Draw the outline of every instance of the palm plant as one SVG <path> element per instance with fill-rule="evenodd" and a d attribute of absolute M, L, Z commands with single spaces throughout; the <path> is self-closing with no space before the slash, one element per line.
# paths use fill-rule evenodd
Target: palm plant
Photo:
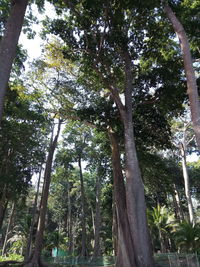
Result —
<path fill-rule="evenodd" d="M 167 241 L 170 237 L 170 232 L 173 227 L 174 227 L 175 223 L 175 221 L 174 214 L 170 213 L 170 211 L 164 206 L 161 207 L 159 204 L 155 208 L 147 210 L 148 221 L 151 233 L 155 243 L 158 238 L 160 244 L 160 248 L 161 252 L 166 252 L 167 248 Z"/>
<path fill-rule="evenodd" d="M 200 251 L 200 224 L 197 224 L 193 225 L 190 223 L 186 221 L 184 221 L 177 226 L 175 233 L 175 240 L 179 251 L 188 252 L 196 252 Z"/>

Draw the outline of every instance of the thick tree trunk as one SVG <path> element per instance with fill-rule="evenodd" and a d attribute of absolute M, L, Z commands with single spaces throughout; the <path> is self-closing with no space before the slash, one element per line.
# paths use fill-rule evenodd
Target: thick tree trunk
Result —
<path fill-rule="evenodd" d="M 191 114 L 192 121 L 198 147 L 199 151 L 200 149 L 200 107 L 199 98 L 196 80 L 190 50 L 189 42 L 182 24 L 180 22 L 172 10 L 168 5 L 164 5 L 164 10 L 167 16 L 172 24 L 174 30 L 179 39 L 180 45 L 183 55 L 184 66 L 187 82 L 187 86 L 188 90 L 187 91 L 189 98 Z"/>
<path fill-rule="evenodd" d="M 38 179 L 37 187 L 37 191 L 36 191 L 34 203 L 32 212 L 32 216 L 31 216 L 32 218 L 30 227 L 29 232 L 29 236 L 27 242 L 26 252 L 25 257 L 25 263 L 28 260 L 31 253 L 32 248 L 33 232 L 35 222 L 36 218 L 37 207 L 39 192 L 41 176 L 42 170 L 42 166 L 41 166 Z"/>
<path fill-rule="evenodd" d="M 125 153 L 126 165 L 125 169 L 126 177 L 126 199 L 127 211 L 129 222 L 132 238 L 134 244 L 133 248 L 135 253 L 136 259 L 136 267 L 150 267 L 155 266 L 150 239 L 150 237 L 147 223 L 146 208 L 144 189 L 137 157 L 134 136 L 132 114 L 132 81 L 133 83 L 131 60 L 127 51 L 123 53 L 125 65 L 126 82 L 125 93 L 125 108 L 123 109 L 119 107 L 121 118 L 123 122 L 124 126 Z"/>
<path fill-rule="evenodd" d="M 114 132 L 109 128 L 109 135 L 111 143 L 112 149 L 112 161 L 114 181 L 114 192 L 116 207 L 117 217 L 118 239 L 117 246 L 117 250 L 116 267 L 137 267 L 136 260 L 136 255 L 133 247 L 133 243 L 132 236 L 130 233 L 130 227 L 127 213 L 126 200 L 126 194 L 123 175 L 121 166 L 120 157 L 117 140 Z"/>
<path fill-rule="evenodd" d="M 15 210 L 16 202 L 13 202 L 10 215 L 9 221 L 7 226 L 6 233 L 4 240 L 2 251 L 2 255 L 3 257 L 6 252 L 6 248 L 8 237 L 11 227 L 13 223 L 14 216 Z"/>
<path fill-rule="evenodd" d="M 52 167 L 53 157 L 56 147 L 60 131 L 61 125 L 61 121 L 59 120 L 57 132 L 56 136 L 53 139 L 53 135 L 52 133 L 52 138 L 49 149 L 46 164 L 44 176 L 44 182 L 42 196 L 41 201 L 39 218 L 36 236 L 35 241 L 35 246 L 33 254 L 30 258 L 28 263 L 24 266 L 31 267 L 33 266 L 36 267 L 40 265 L 40 259 L 42 248 L 43 239 L 43 235 L 45 227 L 45 220 L 47 209 L 47 204 L 51 179 L 51 171 Z"/>
<path fill-rule="evenodd" d="M 7 86 L 10 75 L 11 70 L 13 61 L 16 53 L 16 49 L 18 42 L 19 37 L 22 27 L 24 19 L 26 9 L 28 2 L 28 0 L 11 0 L 11 7 L 10 14 L 8 20 L 6 24 L 4 36 L 2 38 L 0 42 L 0 125 L 2 120 L 3 108 L 4 98 L 6 91 Z"/>
<path fill-rule="evenodd" d="M 87 256 L 86 243 L 86 206 L 85 191 L 83 179 L 82 167 L 81 162 L 81 156 L 79 156 L 78 161 L 80 177 L 81 189 L 81 194 L 82 212 L 81 216 L 82 232 L 82 242 L 81 255 L 82 257 L 86 257 Z"/>
<path fill-rule="evenodd" d="M 194 225 L 195 223 L 195 218 L 194 216 L 193 205 L 190 190 L 189 181 L 189 177 L 187 168 L 186 155 L 184 146 L 181 142 L 180 147 L 182 159 L 182 166 L 184 182 L 185 189 L 185 193 L 188 207 L 189 217 L 190 223 Z"/>
<path fill-rule="evenodd" d="M 149 231 L 148 230 L 146 212 L 146 208 L 143 183 L 141 178 L 134 140 L 132 118 L 132 113 L 131 116 L 128 113 L 127 119 L 124 123 L 125 131 L 125 142 L 126 164 L 126 196 L 127 210 L 132 237 L 134 244 L 134 250 L 136 254 L 137 260 L 137 267 L 141 267 L 154 266 L 152 251 L 150 243 Z"/>
<path fill-rule="evenodd" d="M 96 205 L 95 210 L 94 227 L 94 246 L 93 259 L 98 258 L 96 257 L 100 256 L 100 237 L 101 219 L 101 212 L 100 214 L 101 200 L 101 166 L 99 166 L 97 175 L 96 180 Z"/>

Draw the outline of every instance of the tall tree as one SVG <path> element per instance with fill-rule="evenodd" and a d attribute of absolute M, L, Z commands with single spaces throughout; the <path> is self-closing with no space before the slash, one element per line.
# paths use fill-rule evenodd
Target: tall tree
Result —
<path fill-rule="evenodd" d="M 107 89 L 110 95 L 113 99 L 119 110 L 120 116 L 124 129 L 124 139 L 126 163 L 126 194 L 127 212 L 130 228 L 130 233 L 132 237 L 132 248 L 136 256 L 136 266 L 154 266 L 149 237 L 146 214 L 146 209 L 143 183 L 141 177 L 136 151 L 133 127 L 132 113 L 133 102 L 132 104 L 134 72 L 133 59 L 131 53 L 131 49 L 129 37 L 129 26 L 131 23 L 131 17 L 127 15 L 126 8 L 120 1 L 119 5 L 114 2 L 103 4 L 104 8 L 100 9 L 100 3 L 98 0 L 92 7 L 87 0 L 87 3 L 82 2 L 81 5 L 74 6 L 74 4 L 71 5 L 70 14 L 75 18 L 79 26 L 78 31 L 81 34 L 77 40 L 80 43 L 78 44 L 71 34 L 69 47 L 80 47 L 80 55 L 82 55 L 81 63 L 86 63 L 85 66 L 93 76 L 97 76 L 104 90 L 105 95 Z M 125 102 L 123 104 L 120 93 L 123 94 Z M 66 33 L 65 31 L 63 40 L 67 42 Z M 69 34 L 74 30 L 70 29 Z M 77 49 L 73 50 L 76 54 Z M 134 10 L 133 6 L 130 12 Z M 58 25 L 62 26 L 62 22 Z M 83 36 L 80 32 L 84 32 Z"/>
<path fill-rule="evenodd" d="M 44 156 L 44 151 L 43 147 L 45 146 L 46 119 L 43 115 L 41 106 L 38 106 L 30 95 L 28 96 L 25 92 L 23 85 L 17 83 L 16 85 L 11 88 L 13 90 L 8 90 L 5 103 L 5 109 L 7 114 L 2 121 L 0 140 L 0 157 L 1 161 L 0 166 L 0 226 L 1 226 L 7 205 L 11 201 L 16 198 L 18 198 L 22 195 L 27 194 L 33 172 L 37 171 L 38 167 Z"/>
<path fill-rule="evenodd" d="M 184 68 L 187 81 L 187 89 L 188 87 L 187 93 L 189 97 L 191 116 L 192 121 L 198 147 L 199 151 L 200 149 L 200 109 L 199 96 L 198 92 L 196 79 L 194 70 L 193 66 L 193 62 L 190 50 L 190 46 L 188 38 L 185 31 L 184 27 L 181 22 L 168 4 L 168 1 L 163 1 L 164 3 L 164 10 L 171 23 L 174 30 L 179 39 L 179 41 L 182 53 L 184 65 Z"/>
<path fill-rule="evenodd" d="M 100 249 L 100 238 L 101 220 L 101 215 L 100 211 L 101 207 L 101 170 L 101 163 L 98 163 L 99 166 L 97 168 L 96 187 L 96 197 L 95 210 L 94 227 L 94 246 L 93 259 L 97 258 L 101 254 Z"/>
<path fill-rule="evenodd" d="M 111 143 L 112 151 L 113 177 L 114 175 L 114 197 L 116 205 L 117 221 L 118 229 L 117 252 L 116 266 L 118 267 L 122 266 L 126 267 L 136 266 L 136 256 L 132 248 L 132 237 L 130 234 L 130 228 L 127 211 L 126 198 L 126 193 L 123 174 L 122 173 L 122 169 L 120 159 L 120 155 L 118 143 L 116 135 L 110 127 L 109 129 L 109 135 Z"/>
<path fill-rule="evenodd" d="M 8 239 L 8 236 L 11 229 L 14 217 L 15 209 L 16 202 L 13 202 L 12 205 L 11 212 L 9 220 L 7 227 L 5 236 L 2 250 L 2 255 L 3 257 L 6 252 L 6 247 Z"/>
<path fill-rule="evenodd" d="M 195 224 L 195 220 L 193 204 L 190 185 L 190 180 L 188 168 L 187 163 L 187 158 L 186 158 L 189 151 L 191 151 L 192 152 L 195 148 L 194 140 L 195 136 L 189 119 L 189 122 L 185 120 L 180 120 L 173 123 L 172 126 L 173 140 L 174 144 L 178 150 L 178 153 L 180 155 L 180 159 L 182 167 L 182 170 L 184 182 L 185 195 L 187 203 L 189 218 L 190 223 L 194 225 Z M 175 150 L 174 153 L 177 153 Z"/>
<path fill-rule="evenodd" d="M 11 7 L 9 16 L 6 24 L 4 36 L 1 38 L 0 43 L 0 124 L 2 119 L 3 109 L 4 98 L 8 84 L 9 79 L 13 61 L 15 57 L 17 44 L 18 44 L 19 35 L 20 35 L 28 2 L 28 0 L 12 0 L 11 3 Z"/>
<path fill-rule="evenodd" d="M 35 195 L 34 204 L 32 210 L 31 219 L 31 223 L 29 231 L 29 235 L 27 239 L 27 244 L 25 253 L 25 261 L 28 260 L 29 257 L 32 249 L 33 235 L 34 226 L 36 218 L 37 207 L 39 194 L 40 184 L 41 177 L 42 171 L 42 164 L 40 168 L 39 175 L 37 185 L 37 189 Z"/>
<path fill-rule="evenodd" d="M 50 143 L 47 159 L 45 169 L 44 178 L 44 182 L 42 195 L 40 207 L 40 211 L 38 224 L 36 236 L 35 241 L 35 245 L 33 255 L 31 255 L 28 262 L 25 266 L 29 267 L 34 266 L 34 267 L 39 266 L 40 266 L 40 260 L 43 242 L 43 237 L 45 226 L 45 220 L 47 209 L 47 204 L 51 179 L 52 165 L 54 153 L 56 148 L 59 135 L 61 126 L 61 120 L 59 120 L 57 130 L 57 132 L 55 136 L 53 136 L 53 131 L 52 133 L 52 137 Z"/>

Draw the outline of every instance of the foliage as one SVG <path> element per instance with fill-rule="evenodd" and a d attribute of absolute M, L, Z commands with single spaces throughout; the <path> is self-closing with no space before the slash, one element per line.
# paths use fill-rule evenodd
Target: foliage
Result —
<path fill-rule="evenodd" d="M 161 206 L 158 204 L 157 206 L 152 209 L 148 209 L 147 213 L 148 221 L 150 228 L 151 234 L 154 241 L 153 240 L 154 246 L 159 239 L 161 252 L 167 252 L 161 250 L 166 250 L 169 242 L 165 242 L 170 238 L 170 233 L 174 227 L 175 225 L 175 219 L 174 214 L 169 211 L 165 206 Z M 155 245 L 153 249 L 156 249 Z"/>
<path fill-rule="evenodd" d="M 4 189 L 5 189 L 4 193 L 7 199 L 12 199 L 22 193 L 27 193 L 27 189 L 30 184 L 31 177 L 34 171 L 37 171 L 40 164 L 44 159 L 44 152 L 46 143 L 47 125 L 47 120 L 43 115 L 40 107 L 29 100 L 23 90 L 19 91 L 15 87 L 8 91 L 7 97 L 5 103 L 5 109 L 6 115 L 2 123 L 0 138 L 0 147 L 1 169 L 0 173 L 1 195 Z"/>
<path fill-rule="evenodd" d="M 32 174 L 38 171 L 39 167 L 44 160 L 47 140 L 52 117 L 60 115 L 67 120 L 60 145 L 55 158 L 48 207 L 47 225 L 44 243 L 44 248 L 49 250 L 55 246 L 69 250 L 71 230 L 73 235 L 74 255 L 79 253 L 81 246 L 81 207 L 79 171 L 76 165 L 80 157 L 84 162 L 83 175 L 86 199 L 87 247 L 90 253 L 93 249 L 94 235 L 93 225 L 95 206 L 95 183 L 97 175 L 101 176 L 101 212 L 102 216 L 100 245 L 103 254 L 112 254 L 113 250 L 112 238 L 113 210 L 113 190 L 109 140 L 106 133 L 108 126 L 112 126 L 120 137 L 120 148 L 122 152 L 122 165 L 124 161 L 122 140 L 124 131 L 116 104 L 112 98 L 112 88 L 116 89 L 123 104 L 126 84 L 124 53 L 128 52 L 132 65 L 131 74 L 133 75 L 131 96 L 133 104 L 132 111 L 137 148 L 147 199 L 149 223 L 155 251 L 164 246 L 168 249 L 175 249 L 167 242 L 175 243 L 181 251 L 199 251 L 199 225 L 191 225 L 185 222 L 179 225 L 175 224 L 174 216 L 171 212 L 175 209 L 172 200 L 175 185 L 180 189 L 182 205 L 185 202 L 178 155 L 172 155 L 169 149 L 175 149 L 172 143 L 174 137 L 181 138 L 182 134 L 179 130 L 183 126 L 179 118 L 172 126 L 172 118 L 184 115 L 185 107 L 183 103 L 187 102 L 186 87 L 180 49 L 168 20 L 165 16 L 159 1 L 126 1 L 88 0 L 74 1 L 48 0 L 54 4 L 58 17 L 43 20 L 43 38 L 48 33 L 56 35 L 45 43 L 43 56 L 32 63 L 30 72 L 23 77 L 23 83 L 17 79 L 21 72 L 27 54 L 19 45 L 5 104 L 5 113 L 0 135 L 0 198 L 5 196 L 5 202 L 26 196 L 30 187 Z M 195 0 L 174 1 L 170 0 L 169 4 L 184 25 L 191 43 L 191 49 L 195 61 L 198 57 L 199 35 L 199 1 Z M 30 224 L 29 212 L 31 203 L 20 213 L 18 209 L 11 237 L 9 238 L 10 252 L 21 252 L 25 244 Z M 198 200 L 200 195 L 199 178 L 199 162 L 189 165 L 192 196 Z M 34 37 L 34 31 L 30 24 L 36 20 L 30 6 L 25 21 L 24 30 L 30 38 Z M 8 1 L 3 1 L 0 10 L 0 36 L 4 29 L 9 7 Z M 41 13 L 44 9 L 44 1 L 30 1 L 36 3 Z M 193 133 L 190 126 L 187 137 L 191 139 Z M 195 147 L 192 142 L 189 153 L 194 151 Z M 72 217 L 72 230 L 70 226 L 69 215 Z M 13 259 L 18 256 L 12 254 Z"/>
<path fill-rule="evenodd" d="M 7 256 L 0 256 L 0 262 L 3 261 L 17 261 L 22 262 L 24 259 L 24 257 L 18 254 L 12 253 L 14 254 L 10 254 Z"/>
<path fill-rule="evenodd" d="M 200 225 L 198 224 L 193 225 L 190 223 L 186 221 L 185 221 L 181 223 L 176 227 L 176 230 L 174 234 L 176 243 L 180 251 L 187 252 L 199 252 L 200 242 Z"/>

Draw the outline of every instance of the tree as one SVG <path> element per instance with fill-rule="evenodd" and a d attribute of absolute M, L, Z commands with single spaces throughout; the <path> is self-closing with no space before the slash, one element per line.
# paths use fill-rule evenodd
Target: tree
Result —
<path fill-rule="evenodd" d="M 191 122 L 181 121 L 176 121 L 172 126 L 173 131 L 175 131 L 173 138 L 174 138 L 174 143 L 178 148 L 180 152 L 182 169 L 184 181 L 185 194 L 187 202 L 189 216 L 189 220 L 191 224 L 195 224 L 195 220 L 194 211 L 191 194 L 190 183 L 189 175 L 186 156 L 187 156 L 187 152 L 189 149 L 189 145 L 191 147 L 193 146 L 191 144 L 194 138 L 194 134 L 191 128 L 190 123 Z M 191 148 L 190 148 L 191 151 L 193 149 Z"/>
<path fill-rule="evenodd" d="M 133 128 L 132 113 L 133 79 L 133 59 L 131 53 L 129 43 L 129 30 L 127 26 L 132 20 L 130 16 L 126 16 L 127 12 L 125 11 L 126 7 L 121 4 L 117 5 L 113 2 L 108 5 L 104 3 L 104 9 L 100 9 L 100 3 L 97 1 L 92 7 L 88 3 L 77 6 L 71 6 L 70 10 L 72 15 L 76 20 L 78 29 L 80 42 L 76 44 L 76 40 L 71 35 L 68 43 L 69 47 L 75 49 L 71 55 L 75 54 L 76 48 L 80 47 L 79 52 L 81 56 L 81 61 L 83 68 L 87 68 L 92 75 L 98 79 L 103 89 L 102 92 L 105 93 L 107 89 L 110 95 L 113 99 L 119 110 L 120 116 L 124 129 L 124 142 L 126 158 L 126 194 L 127 212 L 130 228 L 130 233 L 132 237 L 132 248 L 135 253 L 136 259 L 136 266 L 154 266 L 150 243 L 146 215 L 146 210 L 143 185 L 140 172 L 135 145 Z M 124 93 L 125 104 L 121 101 L 120 93 Z M 65 31 L 63 40 L 66 42 L 67 40 Z M 129 9 L 134 12 L 134 5 Z M 57 23 L 56 27 L 62 26 L 62 22 L 58 25 Z M 74 30 L 68 29 L 69 34 Z M 80 35 L 84 30 L 84 35 Z"/>
<path fill-rule="evenodd" d="M 30 255 L 32 249 L 33 235 L 34 226 L 36 218 L 37 207 L 39 194 L 40 184 L 41 177 L 42 171 L 42 164 L 39 173 L 39 175 L 37 185 L 37 189 L 35 195 L 34 203 L 31 216 L 31 223 L 29 231 L 29 234 L 27 240 L 27 244 L 25 254 L 25 261 L 27 261 Z"/>
<path fill-rule="evenodd" d="M 10 216 L 9 221 L 7 227 L 5 236 L 2 250 L 2 256 L 4 255 L 6 251 L 6 247 L 8 238 L 9 232 L 10 231 L 12 226 L 13 220 L 15 209 L 15 204 L 17 203 L 13 202 Z"/>
<path fill-rule="evenodd" d="M 26 9 L 28 2 L 28 0 L 12 0 L 11 3 L 11 8 L 10 12 L 9 17 L 6 24 L 4 36 L 1 38 L 0 43 L 0 124 L 2 119 L 3 109 L 4 98 L 8 84 L 8 82 L 10 75 L 12 64 L 16 53 L 16 49 L 19 37 L 22 27 L 24 19 Z"/>
<path fill-rule="evenodd" d="M 47 208 L 47 203 L 51 178 L 51 171 L 53 159 L 53 156 L 56 148 L 59 135 L 61 126 L 61 120 L 59 120 L 58 125 L 57 132 L 54 138 L 53 133 L 52 131 L 52 134 L 46 164 L 44 176 L 44 183 L 41 201 L 39 218 L 37 230 L 35 241 L 35 246 L 33 254 L 29 259 L 25 266 L 40 266 L 40 259 L 42 248 L 43 236 L 45 225 L 45 220 Z"/>
<path fill-rule="evenodd" d="M 169 246 L 168 244 L 169 234 L 170 230 L 172 230 L 175 224 L 175 223 L 174 215 L 169 213 L 171 212 L 164 206 L 160 206 L 158 203 L 157 207 L 156 207 L 151 210 L 149 208 L 148 213 L 148 220 L 151 230 L 153 236 L 151 237 L 154 238 L 154 244 L 156 239 L 155 234 L 156 233 L 158 232 L 158 236 L 160 243 L 160 249 L 161 253 L 166 253 Z M 156 227 L 156 232 L 155 230 Z"/>
<path fill-rule="evenodd" d="M 192 225 L 191 223 L 184 221 L 176 227 L 175 238 L 177 245 L 178 246 L 180 251 L 194 252 L 197 252 L 199 249 L 200 235 L 200 231 L 199 224 Z"/>
<path fill-rule="evenodd" d="M 200 149 L 200 109 L 199 98 L 195 74 L 193 66 L 192 56 L 191 55 L 189 41 L 188 39 L 184 28 L 180 21 L 175 14 L 172 9 L 168 4 L 167 1 L 163 1 L 164 3 L 164 10 L 171 23 L 174 30 L 179 39 L 179 41 L 182 53 L 184 64 L 184 68 L 187 81 L 187 86 L 188 88 L 187 93 L 189 97 L 191 116 L 194 130 L 198 147 L 199 151 Z"/>
<path fill-rule="evenodd" d="M 127 207 L 126 203 L 124 178 L 122 173 L 122 169 L 120 159 L 120 154 L 116 137 L 116 135 L 110 127 L 109 132 L 109 136 L 111 141 L 112 153 L 113 172 L 114 180 L 114 196 L 116 204 L 117 222 L 118 228 L 117 253 L 116 266 L 135 266 L 136 262 L 136 255 L 132 251 L 131 245 L 132 243 L 132 237 L 130 234 L 130 227 L 127 212 Z"/>
<path fill-rule="evenodd" d="M 12 86 L 10 90 L 8 90 L 5 102 L 5 110 L 7 114 L 2 121 L 0 140 L 0 156 L 1 160 L 0 169 L 0 186 L 1 184 L 0 193 L 0 225 L 1 227 L 8 202 L 15 200 L 21 196 L 27 194 L 33 172 L 37 171 L 38 167 L 44 156 L 44 152 L 47 121 L 42 112 L 42 108 L 33 100 L 33 96 L 27 94 L 26 90 L 21 83 L 17 83 Z"/>
<path fill-rule="evenodd" d="M 82 216 L 81 214 L 82 233 L 82 237 L 81 254 L 82 258 L 87 256 L 87 243 L 86 222 L 86 200 L 85 187 L 83 177 L 82 162 L 85 158 L 85 152 L 87 145 L 88 139 L 90 135 L 90 131 L 88 127 L 84 125 L 80 125 L 77 121 L 72 123 L 67 125 L 65 131 L 67 135 L 64 139 L 64 141 L 72 146 L 71 150 L 73 154 L 74 159 L 78 164 L 79 170 L 79 174 L 81 189 L 81 206 L 82 212 L 81 210 Z M 76 126 L 78 125 L 79 127 Z"/>

